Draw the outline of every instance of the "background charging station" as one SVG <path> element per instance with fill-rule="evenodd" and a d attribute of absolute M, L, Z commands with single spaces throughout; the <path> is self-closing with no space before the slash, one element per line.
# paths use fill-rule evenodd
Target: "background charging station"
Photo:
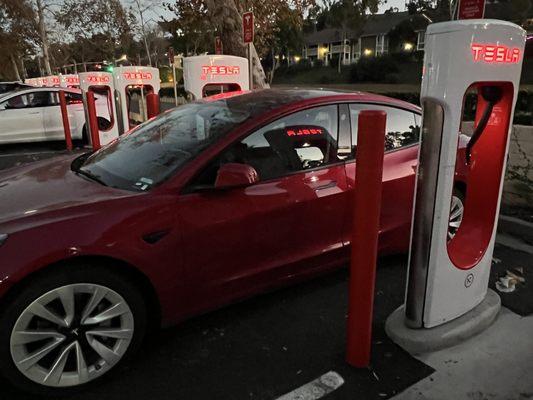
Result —
<path fill-rule="evenodd" d="M 104 145 L 114 140 L 119 136 L 119 132 L 117 124 L 115 99 L 114 94 L 115 90 L 113 78 L 113 74 L 106 72 L 85 72 L 79 74 L 79 84 L 82 91 L 86 113 L 86 128 L 92 141 L 96 134 L 93 129 L 98 130 L 99 144 Z M 103 127 L 101 124 L 91 124 L 91 119 L 97 119 L 97 115 L 90 115 L 90 111 L 88 111 L 88 92 L 99 93 L 107 98 L 107 107 L 109 116 L 110 126 Z"/>
<path fill-rule="evenodd" d="M 526 34 L 523 29 L 511 23 L 495 20 L 463 20 L 433 24 L 427 30 L 421 97 L 423 109 L 422 131 L 409 261 L 409 273 L 405 306 L 405 320 L 399 316 L 404 311 L 398 310 L 388 320 L 388 334 L 401 344 L 405 344 L 405 335 L 416 341 L 416 330 L 400 327 L 399 319 L 411 328 L 445 328 L 447 322 L 459 324 L 465 322 L 472 334 L 489 325 L 496 317 L 499 310 L 499 299 L 495 294 L 487 295 L 506 160 L 513 112 L 518 92 Z M 468 163 L 468 180 L 463 218 L 453 238 L 448 237 L 448 226 L 456 163 Z M 466 151 L 466 160 L 458 159 L 457 152 L 465 93 L 476 90 L 478 99 L 474 130 Z M 493 312 L 484 312 L 477 328 L 469 317 L 469 311 L 482 306 L 485 301 Z M 465 331 L 454 325 L 452 330 L 465 336 Z M 441 342 L 450 337 L 439 332 Z"/>
<path fill-rule="evenodd" d="M 226 92 L 250 90 L 250 86 L 248 68 L 248 61 L 246 58 L 227 55 L 203 55 L 183 58 L 183 75 L 185 90 L 194 99 L 198 99 Z"/>
<path fill-rule="evenodd" d="M 70 88 L 79 88 L 80 86 L 80 80 L 78 75 L 76 74 L 68 74 L 64 75 L 60 75 L 60 85 L 61 87 Z"/>
<path fill-rule="evenodd" d="M 140 110 L 146 110 L 146 94 L 158 94 L 160 89 L 159 71 L 157 68 L 141 66 L 125 66 L 123 67 L 116 67 L 113 72 L 114 82 L 114 87 L 116 91 L 117 108 L 120 121 L 119 129 L 121 134 L 127 132 L 137 124 L 130 119 L 130 99 L 132 90 L 139 90 L 141 98 Z M 143 119 L 146 120 L 148 112 L 143 115 Z"/>

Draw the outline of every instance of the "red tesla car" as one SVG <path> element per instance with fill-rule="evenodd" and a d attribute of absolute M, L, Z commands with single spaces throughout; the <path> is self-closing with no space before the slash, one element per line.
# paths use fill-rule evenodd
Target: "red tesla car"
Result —
<path fill-rule="evenodd" d="M 267 90 L 186 104 L 149 121 L 99 151 L 80 156 L 66 155 L 0 173 L 0 373 L 16 386 L 33 392 L 53 394 L 71 390 L 103 376 L 137 348 L 151 325 L 169 324 L 240 299 L 347 263 L 357 150 L 357 121 L 360 110 L 379 109 L 387 112 L 386 152 L 384 161 L 383 198 L 379 249 L 381 254 L 407 251 L 408 247 L 420 127 L 420 108 L 401 101 L 371 94 L 297 90 Z M 450 236 L 461 221 L 466 167 L 456 169 L 457 185 L 452 203 Z"/>

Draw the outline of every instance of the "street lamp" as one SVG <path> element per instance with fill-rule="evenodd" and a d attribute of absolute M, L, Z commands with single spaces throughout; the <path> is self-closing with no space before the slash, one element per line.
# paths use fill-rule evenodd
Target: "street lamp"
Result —
<path fill-rule="evenodd" d="M 414 46 L 412 43 L 405 42 L 403 47 L 404 49 L 404 51 L 409 51 L 413 50 Z"/>

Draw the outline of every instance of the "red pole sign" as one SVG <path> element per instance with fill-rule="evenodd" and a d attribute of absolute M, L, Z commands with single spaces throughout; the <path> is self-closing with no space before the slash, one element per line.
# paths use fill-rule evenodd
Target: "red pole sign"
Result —
<path fill-rule="evenodd" d="M 349 285 L 349 299 L 347 329 L 347 346 L 346 361 L 351 365 L 357 367 L 367 367 L 370 362 L 374 293 L 377 258 L 377 250 L 380 219 L 384 149 L 384 142 L 386 123 L 386 112 L 374 110 L 360 111 L 358 120 L 357 163 L 355 180 L 356 184 L 354 200 L 354 211 L 352 223 L 351 254 L 351 259 Z"/>
<path fill-rule="evenodd" d="M 457 19 L 461 20 L 462 19 L 481 19 L 484 17 L 485 7 L 485 0 L 459 0 L 458 8 Z"/>
<path fill-rule="evenodd" d="M 63 124 L 66 143 L 66 146 L 69 151 L 72 151 L 73 147 L 69 121 L 68 114 L 67 104 L 65 95 L 65 91 L 59 91 L 60 109 L 61 109 L 62 119 Z"/>
<path fill-rule="evenodd" d="M 245 12 L 243 15 L 242 19 L 243 27 L 243 40 L 245 44 L 252 43 L 253 43 L 254 37 L 254 17 L 253 12 Z"/>
<path fill-rule="evenodd" d="M 216 36 L 215 39 L 215 54 L 219 55 L 223 54 L 223 46 L 222 41 L 220 36 Z"/>

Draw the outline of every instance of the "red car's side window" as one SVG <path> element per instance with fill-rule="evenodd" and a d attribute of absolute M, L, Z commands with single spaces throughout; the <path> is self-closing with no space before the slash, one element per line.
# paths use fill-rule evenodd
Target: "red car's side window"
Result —
<path fill-rule="evenodd" d="M 363 110 L 381 110 L 387 112 L 387 119 L 385 143 L 385 151 L 389 151 L 414 144 L 419 143 L 420 133 L 420 123 L 413 112 L 396 108 L 381 105 L 365 104 L 350 104 L 352 143 L 354 150 L 357 142 L 357 128 L 359 112 Z"/>
<path fill-rule="evenodd" d="M 338 153 L 338 105 L 327 105 L 300 111 L 275 121 L 254 132 L 239 142 L 234 144 L 227 149 L 200 174 L 192 184 L 196 187 L 203 187 L 214 184 L 219 166 L 226 163 L 238 163 L 250 165 L 256 170 L 261 181 L 277 178 L 292 173 L 321 167 L 342 161 Z"/>

